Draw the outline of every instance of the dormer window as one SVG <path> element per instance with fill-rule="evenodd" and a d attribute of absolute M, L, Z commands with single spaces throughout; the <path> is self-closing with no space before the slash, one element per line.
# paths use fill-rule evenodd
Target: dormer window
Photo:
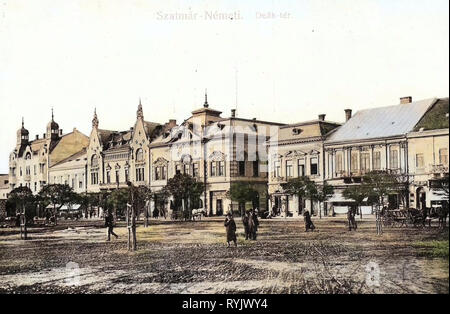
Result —
<path fill-rule="evenodd" d="M 292 128 L 292 133 L 293 135 L 297 135 L 301 134 L 303 130 L 299 128 L 294 128 L 293 130 Z"/>

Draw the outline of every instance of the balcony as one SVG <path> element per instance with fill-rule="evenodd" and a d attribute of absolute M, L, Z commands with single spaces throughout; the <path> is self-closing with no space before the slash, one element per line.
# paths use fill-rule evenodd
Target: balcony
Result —
<path fill-rule="evenodd" d="M 449 169 L 448 165 L 430 165 L 430 171 L 433 176 L 438 177 L 444 176 L 449 173 Z"/>
<path fill-rule="evenodd" d="M 283 183 L 287 182 L 287 181 L 286 177 L 281 176 L 277 176 L 271 175 L 271 183 Z"/>

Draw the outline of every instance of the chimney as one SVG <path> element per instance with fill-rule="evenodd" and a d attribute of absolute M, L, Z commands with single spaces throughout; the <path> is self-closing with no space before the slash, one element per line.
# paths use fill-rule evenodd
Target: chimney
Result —
<path fill-rule="evenodd" d="M 175 127 L 177 123 L 176 120 L 177 119 L 169 119 L 168 127 L 171 128 Z"/>
<path fill-rule="evenodd" d="M 39 135 L 36 135 L 36 140 L 39 140 Z"/>
<path fill-rule="evenodd" d="M 407 96 L 405 97 L 401 97 L 400 100 L 400 104 L 407 104 L 412 102 L 412 98 L 411 96 Z"/>
<path fill-rule="evenodd" d="M 231 117 L 234 118 L 236 117 L 236 109 L 231 109 Z"/>
<path fill-rule="evenodd" d="M 325 121 L 325 118 L 326 114 L 319 114 L 318 117 L 319 121 Z"/>
<path fill-rule="evenodd" d="M 63 135 L 63 131 L 61 128 L 59 131 L 59 135 L 62 136 Z"/>
<path fill-rule="evenodd" d="M 345 109 L 344 112 L 345 110 L 346 123 L 352 116 L 352 110 L 350 109 Z"/>

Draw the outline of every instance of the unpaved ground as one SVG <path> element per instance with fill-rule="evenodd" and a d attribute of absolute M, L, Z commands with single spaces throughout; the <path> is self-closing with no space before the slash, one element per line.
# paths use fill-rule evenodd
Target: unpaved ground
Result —
<path fill-rule="evenodd" d="M 127 253 L 126 230 L 120 223 L 116 231 L 120 236 L 119 240 L 105 241 L 106 228 L 102 228 L 102 222 L 63 222 L 56 228 L 31 228 L 31 240 L 26 241 L 20 240 L 15 228 L 0 229 L 0 293 L 449 293 L 448 258 L 430 257 L 429 248 L 417 244 L 437 240 L 448 240 L 448 228 L 444 232 L 436 228 L 426 229 L 386 229 L 382 237 L 376 236 L 373 219 L 368 218 L 359 223 L 359 229 L 355 232 L 346 231 L 345 218 L 332 218 L 314 219 L 318 232 L 304 233 L 302 220 L 293 219 L 262 220 L 257 241 L 245 241 L 242 236 L 243 228 L 238 218 L 239 248 L 226 248 L 224 244 L 225 232 L 222 219 L 209 218 L 196 222 L 179 222 L 152 220 L 149 228 L 138 227 L 138 252 Z"/>

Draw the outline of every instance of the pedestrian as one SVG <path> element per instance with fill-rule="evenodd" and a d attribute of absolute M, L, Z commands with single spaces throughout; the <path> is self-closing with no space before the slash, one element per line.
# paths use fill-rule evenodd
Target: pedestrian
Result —
<path fill-rule="evenodd" d="M 355 218 L 356 213 L 356 209 L 354 206 L 350 206 L 347 213 L 348 225 L 349 231 L 351 231 L 353 227 L 354 230 L 358 229 L 357 228 L 357 224 Z"/>
<path fill-rule="evenodd" d="M 228 212 L 225 220 L 224 225 L 226 228 L 227 240 L 227 244 L 229 248 L 230 246 L 230 242 L 233 241 L 233 242 L 236 248 L 237 247 L 236 230 L 236 224 L 234 220 L 233 216 L 231 212 Z"/>
<path fill-rule="evenodd" d="M 258 218 L 256 213 L 255 213 L 253 209 L 251 209 L 249 213 L 249 220 L 248 224 L 249 232 L 249 236 L 251 240 L 256 240 L 257 236 L 257 232 L 259 224 Z"/>
<path fill-rule="evenodd" d="M 242 217 L 242 222 L 244 227 L 245 235 L 245 240 L 248 240 L 250 236 L 249 227 L 249 213 L 246 211 L 245 211 L 243 216 Z"/>
<path fill-rule="evenodd" d="M 308 232 L 308 230 L 314 231 L 315 227 L 311 219 L 310 213 L 307 209 L 304 213 L 305 231 L 306 232 Z"/>
<path fill-rule="evenodd" d="M 113 229 L 114 227 L 114 218 L 112 214 L 113 213 L 107 212 L 105 216 L 105 225 L 108 229 L 107 230 L 107 241 L 110 241 L 110 237 L 111 235 L 115 236 L 116 240 L 118 237 L 118 235 L 114 233 Z"/>

